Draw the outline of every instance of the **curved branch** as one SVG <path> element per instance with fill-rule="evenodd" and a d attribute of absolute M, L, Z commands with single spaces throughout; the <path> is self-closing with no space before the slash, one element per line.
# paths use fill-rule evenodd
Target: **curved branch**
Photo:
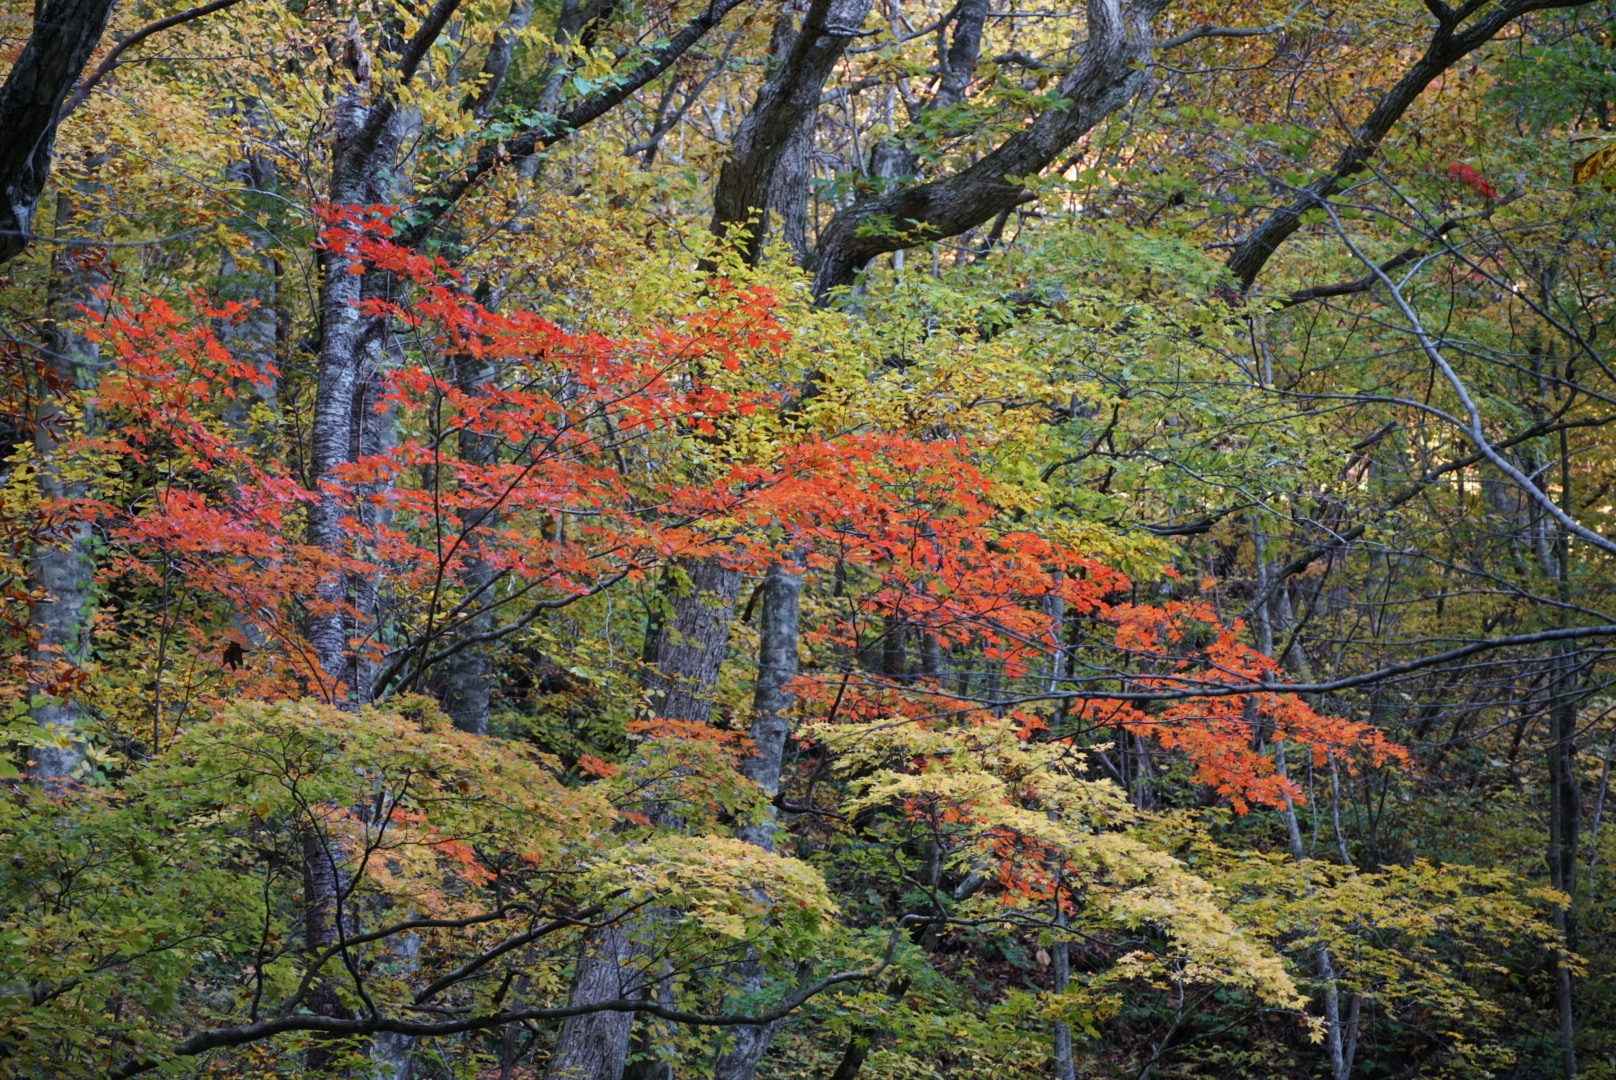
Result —
<path fill-rule="evenodd" d="M 878 255 L 963 233 L 1035 197 L 1020 180 L 1039 173 L 1082 136 L 1133 98 L 1146 79 L 1145 67 L 1152 45 L 1148 24 L 1171 0 L 1139 0 L 1125 8 L 1119 0 L 1089 0 L 1087 11 L 1088 40 L 1078 62 L 1059 83 L 1060 101 L 973 165 L 948 178 L 862 199 L 836 213 L 823 230 L 813 261 L 815 299 L 823 304 L 832 290 L 852 283 L 860 270 Z"/>
<path fill-rule="evenodd" d="M 232 6 L 242 0 L 214 0 L 210 3 L 194 7 L 154 22 L 136 31 L 113 47 L 97 68 L 83 80 L 61 107 L 57 115 L 57 123 L 61 123 L 86 100 L 93 89 L 121 63 L 121 58 L 126 51 L 149 37 L 162 31 Z"/>
<path fill-rule="evenodd" d="M 398 242 L 411 248 L 424 242 L 444 216 L 484 179 L 508 165 L 529 158 L 578 129 L 601 117 L 668 69 L 743 0 L 712 0 L 707 9 L 656 50 L 639 66 L 599 94 L 576 104 L 573 108 L 509 140 L 480 147 L 472 165 L 454 179 L 442 183 L 420 201 L 417 223 L 401 233 Z"/>
<path fill-rule="evenodd" d="M 1479 410 L 1463 381 L 1449 363 L 1398 286 L 1380 266 L 1368 258 L 1354 243 L 1343 228 L 1333 208 L 1324 203 L 1325 209 L 1350 252 L 1368 267 L 1376 279 L 1386 287 L 1427 357 L 1437 367 L 1465 410 L 1467 423 L 1457 425 L 1482 456 L 1512 481 L 1521 492 L 1571 534 L 1609 554 L 1616 554 L 1616 543 L 1581 524 L 1557 503 L 1536 483 L 1499 452 L 1486 435 Z"/>
<path fill-rule="evenodd" d="M 172 1045 L 167 1057 L 193 1057 L 215 1050 L 247 1045 L 292 1032 L 316 1032 L 336 1036 L 363 1036 L 390 1033 L 419 1037 L 445 1036 L 535 1021 L 553 1021 L 579 1015 L 607 1012 L 641 1013 L 679 1024 L 707 1027 L 759 1026 L 773 1023 L 791 1014 L 812 998 L 836 986 L 876 978 L 890 966 L 902 931 L 911 925 L 932 921 L 931 917 L 906 915 L 893 927 L 883 957 L 871 968 L 832 974 L 798 990 L 773 1009 L 753 1015 L 698 1013 L 675 1009 L 647 999 L 618 999 L 552 1008 L 512 1008 L 489 1014 L 439 1021 L 413 1021 L 378 1014 L 354 1018 L 301 1014 L 236 1027 L 208 1029 Z M 164 1058 L 138 1057 L 125 1060 L 108 1071 L 109 1080 L 123 1080 L 160 1068 Z"/>
<path fill-rule="evenodd" d="M 1472 0 L 1455 12 L 1436 0 L 1428 4 L 1438 21 L 1437 29 L 1423 55 L 1376 104 L 1364 121 L 1351 133 L 1348 145 L 1342 150 L 1333 166 L 1321 177 L 1298 190 L 1292 202 L 1274 212 L 1240 242 L 1226 263 L 1243 290 L 1247 292 L 1276 249 L 1298 229 L 1304 213 L 1340 191 L 1345 181 L 1365 169 L 1378 146 L 1426 87 L 1455 63 L 1490 40 L 1513 20 L 1533 11 L 1584 6 L 1593 0 L 1517 0 L 1501 7 L 1464 32 L 1456 33 L 1460 22 L 1482 6 L 1485 0 Z"/>
<path fill-rule="evenodd" d="M 1202 38 L 1237 38 L 1263 36 L 1277 32 L 1285 27 L 1285 23 L 1273 23 L 1261 27 L 1247 28 L 1218 27 L 1207 25 L 1200 26 L 1159 43 L 1156 47 L 1159 51 L 1180 47 Z"/>
<path fill-rule="evenodd" d="M 994 706 L 1010 706 L 1041 701 L 1080 701 L 1097 700 L 1136 703 L 1168 702 L 1260 694 L 1319 695 L 1370 685 L 1499 649 L 1580 640 L 1616 637 L 1616 624 L 1560 628 L 1525 634 L 1482 639 L 1448 650 L 1351 676 L 1320 683 L 1243 682 L 1237 683 L 1202 681 L 1186 676 L 1179 680 L 1183 688 L 1148 691 L 1065 691 L 1020 696 L 991 702 Z M 1160 683 L 1173 679 L 1171 675 L 1155 675 L 1151 678 Z"/>

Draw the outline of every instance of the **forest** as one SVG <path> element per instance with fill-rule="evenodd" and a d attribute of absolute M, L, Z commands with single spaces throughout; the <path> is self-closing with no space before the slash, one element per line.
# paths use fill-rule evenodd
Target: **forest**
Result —
<path fill-rule="evenodd" d="M 0 1080 L 995 1080 L 1616 1079 L 1616 329 L 1616 0 L 347 0 L 0 0 Z"/>

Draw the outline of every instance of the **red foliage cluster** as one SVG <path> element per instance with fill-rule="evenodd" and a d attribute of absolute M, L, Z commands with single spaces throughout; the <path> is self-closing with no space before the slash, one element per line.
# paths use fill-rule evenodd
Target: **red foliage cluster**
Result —
<path fill-rule="evenodd" d="M 116 357 L 96 396 L 105 431 L 80 449 L 129 462 L 144 479 L 99 500 L 49 510 L 95 519 L 120 546 L 112 573 L 183 582 L 196 622 L 251 624 L 266 647 L 233 679 L 237 693 L 286 694 L 322 684 L 295 626 L 301 614 L 319 609 L 320 584 L 339 574 L 384 580 L 397 629 L 392 647 L 364 639 L 386 689 L 406 685 L 456 633 L 466 611 L 462 585 L 473 562 L 500 578 L 496 617 L 507 623 L 638 577 L 673 558 L 714 555 L 753 573 L 777 559 L 797 563 L 829 586 L 828 610 L 809 624 L 809 647 L 848 656 L 895 632 L 923 645 L 920 653 L 966 647 L 996 668 L 999 688 L 1046 681 L 1050 656 L 1060 651 L 1058 611 L 1114 628 L 1115 669 L 1134 690 L 1193 691 L 1197 684 L 1262 686 L 1257 692 L 1183 700 L 1150 710 L 1115 698 L 1078 701 L 1076 718 L 1146 736 L 1189 757 L 1202 778 L 1239 807 L 1301 797 L 1252 746 L 1254 729 L 1306 746 L 1316 758 L 1335 750 L 1385 761 L 1397 752 L 1365 726 L 1320 718 L 1297 697 L 1266 686 L 1282 676 L 1202 604 L 1113 605 L 1128 583 L 1123 574 L 1028 530 L 1008 527 L 993 499 L 994 484 L 959 443 L 883 433 L 786 433 L 763 460 L 717 453 L 704 467 L 655 467 L 671 447 L 723 443 L 733 425 L 778 402 L 776 394 L 720 389 L 712 376 L 781 350 L 787 340 L 770 293 L 714 281 L 706 304 L 677 324 L 625 339 L 565 330 L 530 312 L 495 313 L 472 300 L 443 264 L 391 244 L 382 208 L 330 208 L 321 239 L 408 283 L 408 303 L 365 300 L 362 311 L 407 337 L 410 361 L 389 372 L 377 410 L 397 410 L 401 437 L 392 449 L 351 463 L 313 492 L 277 466 L 260 464 L 241 434 L 211 418 L 206 406 L 268 375 L 233 358 L 209 328 L 244 314 L 193 298 L 197 314 L 184 317 L 162 302 L 115 305 L 93 334 Z M 923 722 L 951 699 L 922 663 L 920 671 L 798 684 L 809 707 L 850 719 L 899 715 Z M 344 550 L 318 551 L 299 540 L 303 507 L 324 493 L 351 507 Z M 470 359 L 499 375 L 474 387 L 454 373 Z M 1026 737 L 1043 737 L 1046 721 L 1028 710 L 1017 714 Z M 963 712 L 978 707 L 963 686 L 952 696 Z M 468 456 L 467 444 L 497 449 Z"/>
<path fill-rule="evenodd" d="M 1499 197 L 1495 188 L 1474 168 L 1464 163 L 1453 163 L 1448 166 L 1446 173 L 1448 179 L 1456 182 L 1463 183 L 1484 198 L 1491 200 Z"/>

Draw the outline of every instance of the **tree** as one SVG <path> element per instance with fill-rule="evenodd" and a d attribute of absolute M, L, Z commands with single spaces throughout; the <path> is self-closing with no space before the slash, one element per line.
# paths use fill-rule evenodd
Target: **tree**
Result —
<path fill-rule="evenodd" d="M 1609 662 L 1608 128 L 1615 102 L 1603 5 L 1336 6 L 863 4 L 239 5 L 117 5 L 79 35 L 17 34 L 1 104 L 44 122 L 17 175 L 56 225 L 6 257 L 0 422 L 12 448 L 0 485 L 7 810 L 8 1035 L 0 1073 L 270 1072 L 661 1077 L 1116 1075 L 1572 1075 L 1609 1055 Z"/>

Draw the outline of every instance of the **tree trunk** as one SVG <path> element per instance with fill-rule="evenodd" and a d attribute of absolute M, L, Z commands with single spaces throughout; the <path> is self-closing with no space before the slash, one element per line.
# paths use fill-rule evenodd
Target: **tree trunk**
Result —
<path fill-rule="evenodd" d="M 660 618 L 653 618 L 644 652 L 649 662 L 645 677 L 655 717 L 705 723 L 711 716 L 713 692 L 728 643 L 728 636 L 742 574 L 724 566 L 714 557 L 681 560 L 668 590 L 658 601 L 666 607 Z M 605 1012 L 570 1018 L 564 1022 L 546 1080 L 621 1080 L 635 1019 L 631 1012 Z M 641 989 L 633 972 L 640 948 L 632 942 L 655 917 L 649 914 L 626 926 L 609 927 L 588 936 L 569 1001 L 573 1006 L 624 997 Z"/>
<path fill-rule="evenodd" d="M 1551 741 L 1548 756 L 1550 783 L 1550 840 L 1548 860 L 1552 885 L 1572 900 L 1566 908 L 1555 907 L 1552 917 L 1568 954 L 1576 949 L 1575 901 L 1581 808 L 1581 794 L 1574 766 L 1577 701 L 1571 685 L 1574 675 L 1572 657 L 1557 658 L 1558 697 L 1549 710 Z M 1575 1029 L 1575 998 L 1568 956 L 1556 957 L 1556 1001 L 1564 1080 L 1575 1080 L 1577 1069 L 1574 1043 Z"/>
<path fill-rule="evenodd" d="M 1075 1080 L 1075 1070 L 1072 1033 L 1068 1024 L 1062 1020 L 1056 1020 L 1053 1026 L 1053 1055 L 1055 1080 Z M 1070 976 L 1070 954 L 1068 941 L 1061 939 L 1053 942 L 1051 949 L 1051 960 L 1053 991 L 1058 996 L 1064 994 L 1069 984 Z M 1067 926 L 1067 918 L 1057 895 L 1056 906 L 1056 922 L 1059 927 Z"/>
<path fill-rule="evenodd" d="M 945 38 L 939 31 L 937 54 L 940 76 L 937 88 L 932 97 L 917 111 L 921 114 L 963 103 L 979 57 L 982 34 L 988 10 L 987 0 L 961 0 L 954 13 L 952 34 Z M 918 146 L 900 134 L 877 142 L 871 153 L 870 173 L 873 178 L 888 181 L 884 188 L 895 188 L 895 181 L 913 180 L 919 160 Z"/>
<path fill-rule="evenodd" d="M 798 670 L 799 615 L 802 576 L 779 564 L 770 567 L 764 578 L 757 678 L 754 696 L 754 719 L 750 732 L 755 752 L 741 763 L 740 771 L 758 784 L 772 802 L 779 790 L 785 743 L 790 731 L 789 713 L 795 699 L 788 687 Z M 738 832 L 742 839 L 773 852 L 773 813 L 770 821 L 745 826 Z"/>
<path fill-rule="evenodd" d="M 754 105 L 736 132 L 729 153 L 722 166 L 714 194 L 713 232 L 723 237 L 731 228 L 751 226 L 741 248 L 745 260 L 755 264 L 760 258 L 771 211 L 778 213 L 783 225 L 782 235 L 792 246 L 799 220 L 805 232 L 808 155 L 824 83 L 868 14 L 872 0 L 813 0 L 800 30 L 792 31 L 788 12 L 781 15 L 770 44 L 775 67 L 759 91 Z M 805 234 L 799 252 L 806 249 Z"/>
<path fill-rule="evenodd" d="M 220 325 L 216 337 L 236 360 L 255 369 L 264 379 L 253 384 L 241 379 L 233 388 L 237 396 L 224 404 L 223 419 L 251 442 L 264 444 L 263 433 L 252 431 L 249 421 L 252 410 L 259 404 L 273 411 L 278 405 L 278 378 L 271 374 L 277 365 L 279 338 L 277 305 L 279 301 L 279 270 L 276 260 L 268 252 L 274 243 L 272 235 L 249 219 L 245 227 L 251 250 L 240 260 L 235 253 L 227 251 L 222 259 L 218 292 L 221 300 L 251 305 L 241 321 Z M 251 156 L 230 163 L 226 169 L 226 180 L 237 187 L 249 211 L 255 207 L 254 194 L 274 190 L 273 164 L 261 157 Z"/>
<path fill-rule="evenodd" d="M 48 703 L 33 709 L 33 719 L 57 745 L 35 749 L 29 774 L 44 781 L 66 778 L 83 762 L 83 751 L 71 734 L 87 714 L 73 696 L 70 672 L 83 667 L 90 660 L 94 562 L 90 549 L 91 529 L 85 524 L 71 520 L 48 542 L 37 544 L 31 559 L 32 584 L 44 597 L 31 611 L 31 624 L 36 640 L 32 647 L 32 667 L 42 674 L 56 668 L 58 677 L 45 676 L 31 691 L 46 694 Z M 44 367 L 56 384 L 56 392 L 41 392 L 34 422 L 34 441 L 41 498 L 47 501 L 76 499 L 87 493 L 83 480 L 71 479 L 57 446 L 69 436 L 90 430 L 94 424 L 93 404 L 85 399 L 99 381 L 99 349 L 76 328 L 84 308 L 96 316 L 105 312 L 105 301 L 94 292 L 109 282 L 105 249 L 61 245 L 53 262 L 49 288 L 50 325 L 45 335 Z M 56 230 L 68 236 L 81 225 L 74 222 L 74 198 L 67 188 L 58 194 Z"/>
<path fill-rule="evenodd" d="M 785 743 L 790 731 L 789 715 L 794 699 L 788 688 L 797 671 L 801 575 L 775 563 L 764 577 L 757 677 L 754 698 L 754 717 L 751 732 L 755 753 L 740 764 L 740 771 L 757 783 L 772 803 L 779 789 Z M 734 1045 L 719 1058 L 715 1072 L 716 1080 L 752 1080 L 779 1024 L 735 1027 L 728 1034 Z M 737 830 L 737 836 L 768 851 L 774 851 L 774 815 L 772 808 L 764 821 L 746 823 Z M 753 961 L 742 966 L 736 988 L 743 994 L 755 993 L 765 984 L 763 966 Z"/>
<path fill-rule="evenodd" d="M 492 649 L 485 643 L 460 650 L 447 661 L 442 679 L 444 707 L 457 729 L 479 735 L 487 735 L 494 665 Z M 460 579 L 468 595 L 481 593 L 470 616 L 464 622 L 464 633 L 469 636 L 487 631 L 491 625 L 491 589 L 497 573 L 482 556 L 481 536 L 497 525 L 497 512 L 491 505 L 478 512 L 467 510 L 460 529 L 466 553 Z M 477 395 L 496 375 L 492 362 L 467 355 L 456 358 L 454 373 L 458 389 L 469 395 Z M 495 462 L 499 445 L 495 437 L 463 429 L 458 436 L 460 455 L 469 465 L 486 466 Z"/>
<path fill-rule="evenodd" d="M 566 1018 L 545 1076 L 546 1080 L 622 1080 L 635 1015 L 625 1012 L 598 1012 Z M 624 926 L 609 926 L 587 937 L 569 1000 L 574 1005 L 635 997 L 643 990 L 632 963 L 641 953 Z"/>
<path fill-rule="evenodd" d="M 646 646 L 652 664 L 646 674 L 646 685 L 651 692 L 652 710 L 657 717 L 706 723 L 712 714 L 712 695 L 727 647 L 730 625 L 741 581 L 741 572 L 727 568 L 713 557 L 679 561 L 675 572 L 685 580 L 676 583 L 664 600 L 667 609 L 656 628 L 656 638 Z"/>
<path fill-rule="evenodd" d="M 33 31 L 0 91 L 0 204 L 0 265 L 16 256 L 26 248 L 32 235 L 34 212 L 48 176 L 61 108 L 100 39 L 114 0 L 42 0 L 34 5 Z"/>
<path fill-rule="evenodd" d="M 345 903 L 346 881 L 335 840 L 321 832 L 315 823 L 304 825 L 301 839 L 304 883 L 304 929 L 306 950 L 311 959 L 336 945 L 355 931 L 352 915 Z M 342 970 L 342 961 L 340 955 L 328 961 L 322 973 L 311 986 L 307 1008 L 316 1015 L 346 1018 L 349 1014 L 332 987 L 332 970 Z M 336 1058 L 332 1051 L 317 1042 L 307 1051 L 305 1063 L 309 1073 L 320 1073 L 330 1070 Z"/>
<path fill-rule="evenodd" d="M 373 375 L 383 368 L 382 326 L 360 314 L 357 304 L 365 297 L 380 294 L 388 286 L 382 274 L 362 271 L 362 263 L 352 245 L 323 252 L 320 303 L 321 346 L 310 444 L 312 448 L 311 476 L 318 490 L 309 512 L 309 541 L 331 557 L 347 553 L 349 537 L 342 519 L 355 511 L 352 494 L 344 491 L 335 474 L 351 460 L 363 441 L 354 419 L 372 387 Z M 363 105 L 361 87 L 354 86 L 337 102 L 331 203 L 338 205 L 388 204 L 397 194 L 391 176 L 407 120 L 387 102 L 372 106 Z M 332 573 L 319 586 L 306 632 L 323 676 L 325 693 L 332 701 L 363 698 L 363 673 L 349 646 L 350 633 L 359 637 L 362 628 L 353 624 L 354 614 L 363 610 L 350 595 L 353 585 L 346 574 Z"/>

